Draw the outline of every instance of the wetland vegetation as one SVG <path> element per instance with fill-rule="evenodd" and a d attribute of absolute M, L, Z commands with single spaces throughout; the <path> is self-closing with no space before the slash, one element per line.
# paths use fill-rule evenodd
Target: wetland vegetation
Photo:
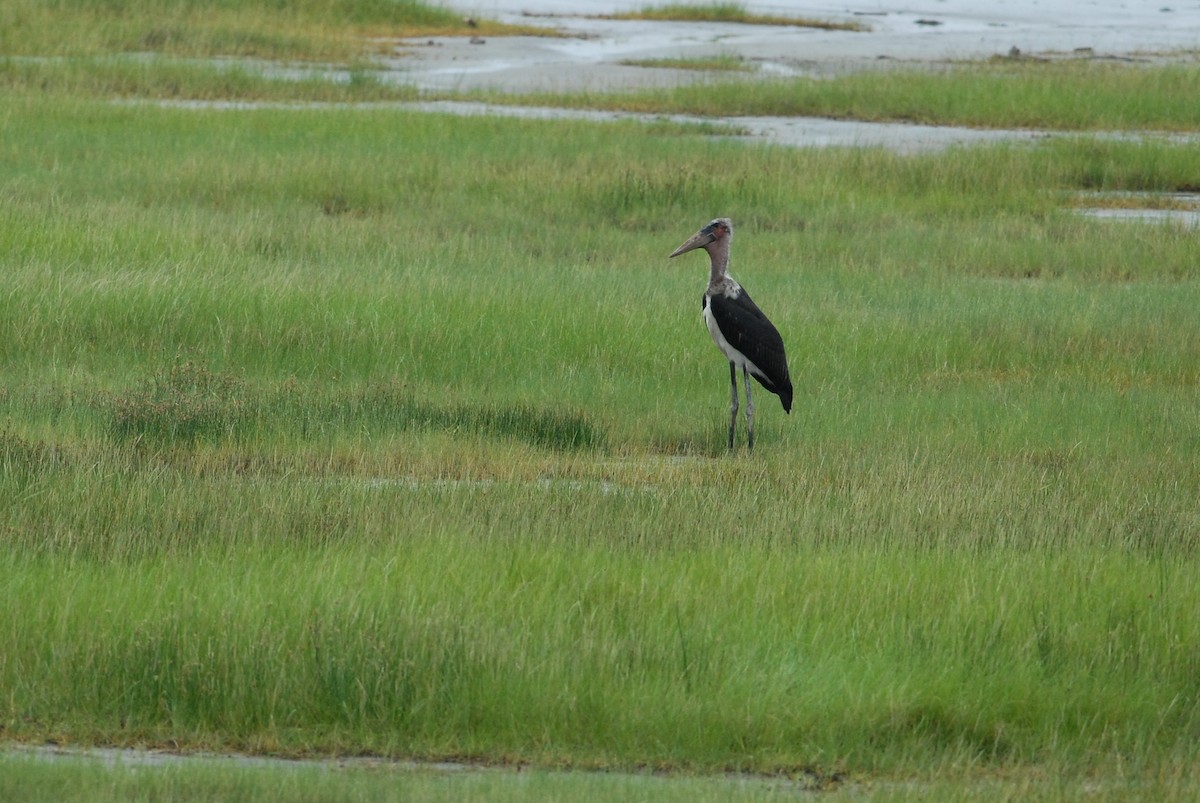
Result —
<path fill-rule="evenodd" d="M 1190 100 L 1200 89 L 1200 68 L 1193 64 L 1129 65 L 1070 59 L 1055 62 L 1002 60 L 913 67 L 895 67 L 831 77 L 763 78 L 714 78 L 669 89 L 604 92 L 514 94 L 502 92 L 474 93 L 492 102 L 718 116 L 810 116 L 883 122 L 902 122 L 987 128 L 1024 128 L 1060 131 L 1139 131 L 1194 132 L 1200 125 L 1200 108 Z M 722 60 L 709 67 L 717 76 L 731 72 Z"/>
<path fill-rule="evenodd" d="M 1195 230 L 1087 220 L 1065 208 L 1080 191 L 1182 191 L 1200 181 L 1197 149 L 1167 141 L 1071 139 L 903 156 L 880 150 L 759 149 L 673 127 L 444 117 L 390 108 L 214 109 L 112 103 L 109 92 L 11 83 L 0 123 L 0 543 L 6 602 L 0 612 L 0 736 L 9 741 L 173 747 L 287 755 L 355 755 L 717 776 L 728 771 L 778 775 L 888 799 L 935 794 L 961 798 L 1194 797 L 1200 724 L 1200 508 L 1200 332 Z M 761 403 L 755 455 L 724 452 L 727 372 L 698 319 L 704 268 L 665 259 L 682 238 L 719 213 L 739 224 L 733 268 L 786 337 L 798 393 L 792 416 Z M 5 758 L 35 788 L 57 789 L 76 772 L 97 790 L 138 783 L 120 768 L 73 768 Z M 155 775 L 150 784 L 259 784 L 242 769 Z M 344 779 L 366 800 L 394 794 L 358 777 Z M 537 774 L 535 784 L 604 783 Z"/>
<path fill-rule="evenodd" d="M 712 22 L 778 26 L 788 26 L 847 31 L 866 31 L 869 27 L 857 21 L 838 21 L 790 15 L 771 15 L 757 14 L 748 10 L 744 4 L 733 2 L 712 2 L 708 3 L 671 3 L 649 4 L 635 11 L 603 15 L 610 19 L 671 21 Z"/>

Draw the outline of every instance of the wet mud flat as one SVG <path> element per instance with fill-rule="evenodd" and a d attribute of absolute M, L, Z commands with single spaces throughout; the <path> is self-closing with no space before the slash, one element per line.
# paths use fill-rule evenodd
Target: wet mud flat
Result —
<path fill-rule="evenodd" d="M 667 87 L 712 79 L 710 73 L 666 67 L 633 66 L 633 61 L 732 56 L 756 68 L 749 80 L 796 76 L 833 76 L 853 71 L 908 68 L 995 57 L 1042 59 L 1077 58 L 1155 63 L 1164 60 L 1193 59 L 1200 42 L 1200 11 L 1119 0 L 1017 0 L 986 4 L 963 0 L 947 0 L 914 6 L 887 0 L 863 0 L 848 5 L 823 2 L 743 3 L 747 12 L 859 24 L 863 30 L 827 30 L 823 28 L 733 23 L 612 19 L 612 15 L 642 10 L 643 0 L 587 0 L 512 2 L 499 0 L 486 9 L 488 15 L 508 23 L 543 26 L 556 36 L 480 38 L 449 37 L 397 42 L 392 57 L 383 58 L 384 75 L 426 91 L 580 92 Z M 652 115 L 439 101 L 408 104 L 416 110 L 465 115 L 483 114 L 550 119 L 634 119 L 716 124 L 741 129 L 748 140 L 800 147 L 884 147 L 908 154 L 960 145 L 1009 141 L 1033 141 L 1055 133 L 796 117 L 710 117 Z"/>
<path fill-rule="evenodd" d="M 795 75 L 829 76 L 852 71 L 1011 55 L 1033 58 L 1067 57 L 1146 61 L 1175 57 L 1200 47 L 1200 10 L 1123 0 L 1011 0 L 996 3 L 950 0 L 912 5 L 888 0 L 862 0 L 848 4 L 822 2 L 742 3 L 747 12 L 859 24 L 864 30 L 827 30 L 819 28 L 735 23 L 612 19 L 612 15 L 639 11 L 647 4 L 641 0 L 532 0 L 528 2 L 499 0 L 480 12 L 504 22 L 545 27 L 555 37 L 441 38 L 397 42 L 395 56 L 383 63 L 403 74 L 404 80 L 426 90 L 597 91 L 668 86 L 704 79 L 691 70 L 629 66 L 628 61 L 729 55 L 744 59 L 764 77 Z"/>

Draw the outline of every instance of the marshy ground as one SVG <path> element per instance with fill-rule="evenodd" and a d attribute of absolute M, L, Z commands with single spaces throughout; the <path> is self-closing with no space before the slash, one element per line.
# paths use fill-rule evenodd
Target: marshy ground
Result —
<path fill-rule="evenodd" d="M 272 7 L 229 1 L 200 14 L 187 2 L 111 18 L 88 5 L 6 4 L 3 20 L 0 259 L 0 570 L 0 737 L 65 749 L 4 753 L 0 799 L 274 796 L 278 799 L 773 799 L 810 793 L 858 799 L 1194 799 L 1200 714 L 1200 599 L 1197 584 L 1200 343 L 1196 232 L 1185 219 L 1108 221 L 1080 209 L 1187 211 L 1199 180 L 1197 70 L 1187 53 L 1190 15 L 1100 3 L 1055 25 L 1060 8 L 1018 3 L 997 19 L 950 1 L 933 13 L 795 5 L 797 15 L 862 22 L 863 30 L 605 19 L 633 4 L 582 3 L 569 18 L 502 8 L 469 26 L 460 11 L 398 21 L 391 3 L 319 3 Z M 719 213 L 739 222 L 734 270 L 786 337 L 798 394 L 791 417 L 761 404 L 755 455 L 725 453 L 727 375 L 697 316 L 705 272 L 665 259 L 682 238 Z M 737 135 L 758 117 L 803 130 L 812 114 L 883 133 L 773 145 Z M 322 759 L 316 765 L 217 760 L 144 768 L 139 753 L 74 754 L 79 747 Z M 756 69 L 681 69 L 619 62 L 692 57 L 718 49 Z M 543 83 L 501 82 L 501 47 L 538 54 Z M 988 141 L 902 145 L 886 131 L 963 130 Z M 511 106 L 650 116 L 611 121 L 496 114 Z M 501 25 L 550 25 L 560 35 L 506 42 Z M 481 55 L 454 73 L 453 47 Z M 609 66 L 650 86 L 607 80 Z"/>

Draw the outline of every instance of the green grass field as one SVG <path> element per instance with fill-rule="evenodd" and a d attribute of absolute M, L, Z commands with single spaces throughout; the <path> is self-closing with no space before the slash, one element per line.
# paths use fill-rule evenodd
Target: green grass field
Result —
<path fill-rule="evenodd" d="M 359 755 L 533 766 L 533 778 L 471 773 L 447 784 L 416 772 L 402 787 L 428 799 L 650 796 L 651 770 L 686 776 L 664 796 L 730 798 L 725 771 L 781 776 L 874 799 L 1192 799 L 1197 791 L 1200 678 L 1199 606 L 1200 282 L 1192 228 L 1096 222 L 1070 210 L 1080 191 L 1179 191 L 1200 181 L 1200 155 L 1191 145 L 1078 138 L 907 157 L 878 150 L 782 150 L 707 139 L 683 127 L 442 117 L 382 108 L 192 109 L 121 103 L 68 86 L 11 86 L 0 119 L 0 439 L 0 738 L 6 741 L 171 747 L 294 756 Z M 699 319 L 705 260 L 665 255 L 716 214 L 736 221 L 733 270 L 784 334 L 798 396 L 791 417 L 760 390 L 756 453 L 725 453 L 729 374 Z M 198 800 L 268 784 L 250 768 L 131 771 L 4 758 L 5 776 L 49 799 L 77 779 L 95 800 L 185 788 Z M 394 799 L 393 777 L 314 772 L 314 782 L 277 786 L 290 799 Z M 635 772 L 635 776 L 552 775 L 552 768 Z M 771 785 L 736 792 L 770 800 Z"/>
<path fill-rule="evenodd" d="M 442 6 L 414 0 L 213 0 L 123 0 L 119 3 L 90 0 L 8 0 L 0 10 L 0 53 L 4 56 L 49 57 L 107 56 L 112 54 L 155 53 L 187 57 L 231 56 L 310 61 L 340 61 L 359 58 L 378 40 L 412 36 L 519 33 L 545 35 L 547 31 L 530 27 L 506 26 L 483 18 L 469 26 L 464 15 Z"/>

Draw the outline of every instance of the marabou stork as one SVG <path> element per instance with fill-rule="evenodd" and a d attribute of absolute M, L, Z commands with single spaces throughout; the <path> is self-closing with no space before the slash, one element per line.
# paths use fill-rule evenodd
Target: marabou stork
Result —
<path fill-rule="evenodd" d="M 741 368 L 745 379 L 748 449 L 754 449 L 754 406 L 751 395 L 751 375 L 769 391 L 779 396 L 785 413 L 790 413 L 793 394 L 782 338 L 775 327 L 752 300 L 747 292 L 727 273 L 733 228 L 729 218 L 719 218 L 712 221 L 671 253 L 673 257 L 701 247 L 707 251 L 711 260 L 710 279 L 702 300 L 702 313 L 712 339 L 729 361 L 731 386 L 731 405 L 728 443 L 730 450 L 734 448 L 735 428 L 739 406 L 736 369 Z"/>

